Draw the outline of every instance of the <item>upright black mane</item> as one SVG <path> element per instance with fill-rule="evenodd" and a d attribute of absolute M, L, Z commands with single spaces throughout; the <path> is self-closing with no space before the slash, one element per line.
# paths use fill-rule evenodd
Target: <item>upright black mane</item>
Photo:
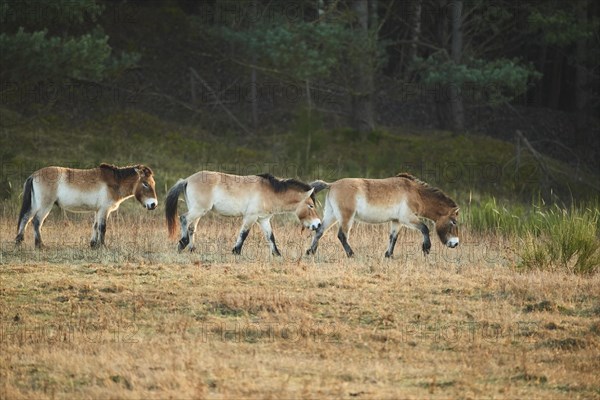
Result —
<path fill-rule="evenodd" d="M 441 190 L 432 186 L 425 182 L 408 173 L 397 173 L 396 177 L 404 178 L 415 182 L 421 185 L 423 191 L 429 194 L 433 197 L 448 205 L 450 207 L 457 207 L 457 204 Z"/>
<path fill-rule="evenodd" d="M 306 192 L 312 189 L 312 187 L 306 183 L 293 178 L 285 179 L 279 179 L 268 173 L 256 175 L 266 180 L 267 180 L 276 193 L 284 192 L 290 189 L 296 189 L 301 191 Z M 314 201 L 313 194 L 312 196 Z"/>
<path fill-rule="evenodd" d="M 111 164 L 103 163 L 98 167 L 112 172 L 118 180 L 125 179 L 138 174 L 136 169 L 143 169 L 145 173 L 149 173 L 151 176 L 152 172 L 148 167 L 140 165 L 123 167 L 119 167 Z"/>

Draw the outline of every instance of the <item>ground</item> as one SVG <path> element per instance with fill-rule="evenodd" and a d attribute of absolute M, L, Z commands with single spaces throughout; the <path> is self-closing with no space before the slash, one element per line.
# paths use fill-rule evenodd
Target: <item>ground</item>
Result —
<path fill-rule="evenodd" d="M 110 218 L 105 249 L 90 250 L 91 216 L 63 216 L 56 208 L 44 228 L 45 250 L 34 251 L 31 229 L 21 250 L 13 247 L 16 218 L 10 209 L 0 223 L 0 398 L 219 398 L 600 398 L 600 275 L 578 276 L 566 272 L 518 271 L 513 251 L 519 239 L 478 236 L 463 228 L 460 247 L 446 250 L 434 237 L 432 252 L 426 259 L 420 252 L 420 233 L 403 230 L 393 260 L 383 258 L 387 243 L 387 227 L 357 224 L 349 238 L 357 257 L 347 259 L 333 231 L 325 233 L 316 258 L 302 257 L 311 235 L 292 219 L 278 218 L 273 225 L 283 258 L 272 258 L 259 227 L 254 227 L 240 257 L 230 255 L 240 220 L 208 217 L 199 224 L 198 252 L 177 254 L 175 242 L 168 240 L 161 214 L 124 208 Z"/>

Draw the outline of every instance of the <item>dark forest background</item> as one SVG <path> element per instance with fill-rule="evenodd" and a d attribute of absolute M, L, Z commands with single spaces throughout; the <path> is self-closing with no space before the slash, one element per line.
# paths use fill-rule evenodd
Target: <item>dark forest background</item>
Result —
<path fill-rule="evenodd" d="M 0 1 L 0 104 L 4 162 L 18 158 L 18 152 L 8 145 L 19 132 L 19 127 L 37 120 L 42 126 L 57 118 L 73 126 L 97 117 L 133 110 L 170 122 L 200 129 L 216 138 L 233 143 L 260 143 L 261 136 L 277 142 L 277 135 L 294 130 L 306 140 L 298 146 L 329 146 L 325 132 L 341 132 L 346 140 L 369 143 L 407 130 L 414 135 L 446 130 L 459 146 L 464 135 L 496 138 L 559 160 L 578 171 L 595 174 L 600 168 L 600 45 L 599 27 L 600 3 L 592 0 L 487 1 L 481 0 L 211 0 L 201 1 L 167 0 L 137 1 L 112 0 Z M 588 186 L 598 189 L 599 183 L 594 181 Z"/>

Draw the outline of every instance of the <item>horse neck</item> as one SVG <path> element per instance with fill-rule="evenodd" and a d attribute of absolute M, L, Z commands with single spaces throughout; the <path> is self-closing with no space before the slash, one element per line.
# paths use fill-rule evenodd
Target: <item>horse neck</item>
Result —
<path fill-rule="evenodd" d="M 124 198 L 129 197 L 135 195 L 134 190 L 135 185 L 139 179 L 138 176 L 133 176 L 125 178 L 118 182 L 119 188 L 118 190 L 120 198 Z"/>
<path fill-rule="evenodd" d="M 452 208 L 449 204 L 445 204 L 442 198 L 437 198 L 429 192 L 422 190 L 421 193 L 422 206 L 421 211 L 421 216 L 436 222 L 440 217 L 449 214 Z"/>
<path fill-rule="evenodd" d="M 300 194 L 292 190 L 285 191 L 287 192 L 276 193 L 273 199 L 272 205 L 274 211 L 284 213 L 282 212 L 287 212 L 294 211 L 297 207 L 300 200 Z"/>

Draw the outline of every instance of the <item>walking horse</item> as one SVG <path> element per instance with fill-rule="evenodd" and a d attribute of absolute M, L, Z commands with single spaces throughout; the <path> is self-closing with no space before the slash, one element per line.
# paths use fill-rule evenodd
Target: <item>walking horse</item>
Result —
<path fill-rule="evenodd" d="M 76 212 L 96 212 L 90 244 L 92 248 L 96 248 L 104 244 L 107 220 L 111 212 L 115 211 L 124 200 L 134 196 L 147 210 L 154 210 L 157 206 L 158 202 L 155 190 L 155 183 L 152 170 L 147 166 L 139 165 L 120 168 L 109 164 L 102 164 L 98 167 L 90 169 L 76 169 L 52 166 L 43 168 L 35 172 L 25 180 L 22 205 L 19 216 L 18 225 L 18 231 L 15 241 L 18 246 L 24 239 L 24 232 L 29 222 L 33 221 L 35 233 L 35 246 L 39 249 L 42 245 L 41 228 L 54 204 L 65 210 Z"/>
<path fill-rule="evenodd" d="M 169 190 L 166 200 L 166 217 L 169 235 L 175 238 L 179 221 L 181 226 L 181 235 L 178 246 L 180 252 L 189 245 L 191 251 L 195 251 L 194 236 L 199 220 L 210 210 L 225 216 L 243 216 L 242 226 L 232 252 L 239 255 L 244 242 L 253 223 L 259 224 L 268 242 L 273 255 L 280 255 L 275 240 L 270 221 L 274 214 L 289 213 L 293 212 L 305 227 L 315 230 L 321 226 L 321 222 L 316 212 L 313 193 L 314 189 L 305 183 L 294 179 L 278 179 L 269 174 L 241 176 L 209 171 L 200 171 L 184 179 L 180 180 Z M 185 197 L 188 211 L 177 219 L 177 203 L 181 192 Z"/>
<path fill-rule="evenodd" d="M 435 221 L 435 229 L 442 243 L 451 248 L 455 248 L 459 244 L 457 219 L 460 210 L 456 203 L 440 190 L 429 185 L 406 173 L 401 173 L 393 177 L 381 179 L 347 178 L 330 183 L 319 180 L 313 182 L 309 185 L 314 187 L 316 193 L 325 189 L 329 189 L 325 202 L 323 224 L 316 231 L 306 255 L 315 254 L 319 240 L 325 231 L 335 222 L 339 222 L 338 237 L 348 257 L 351 257 L 354 253 L 348 242 L 348 236 L 354 220 L 377 224 L 391 221 L 390 241 L 384 257 L 392 257 L 400 225 L 404 225 L 420 231 L 423 236 L 422 250 L 425 254 L 429 253 L 431 246 L 428 226 L 419 219 L 423 217 Z"/>

